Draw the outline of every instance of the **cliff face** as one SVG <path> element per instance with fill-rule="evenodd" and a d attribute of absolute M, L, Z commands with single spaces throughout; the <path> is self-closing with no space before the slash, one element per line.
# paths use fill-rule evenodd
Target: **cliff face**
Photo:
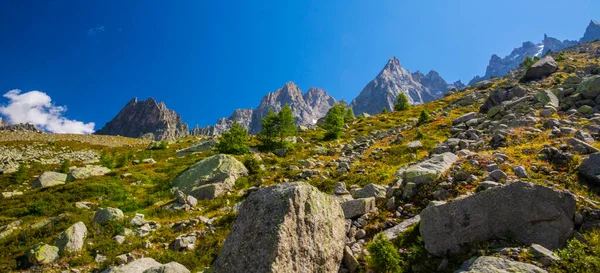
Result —
<path fill-rule="evenodd" d="M 109 122 L 100 130 L 95 133 L 101 135 L 117 135 L 135 138 L 143 138 L 155 140 L 162 140 L 179 138 L 189 135 L 188 125 L 181 120 L 180 115 L 167 108 L 163 102 L 157 103 L 152 97 L 144 101 L 139 101 L 135 97 L 120 111 L 118 115 Z"/>

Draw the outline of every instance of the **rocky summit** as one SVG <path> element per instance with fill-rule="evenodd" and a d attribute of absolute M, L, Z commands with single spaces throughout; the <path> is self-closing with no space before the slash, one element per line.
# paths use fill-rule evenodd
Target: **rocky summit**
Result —
<path fill-rule="evenodd" d="M 121 136 L 52 134 L 21 130 L 0 130 L 0 272 L 175 272 L 327 272 L 337 273 L 376 272 L 466 272 L 600 273 L 600 41 L 590 41 L 551 52 L 509 71 L 505 76 L 495 77 L 467 86 L 446 83 L 436 71 L 408 73 L 395 58 L 351 105 L 364 114 L 354 118 L 324 91 L 314 88 L 304 94 L 293 82 L 266 96 L 255 110 L 241 110 L 211 129 L 210 136 L 199 136 L 200 127 L 188 132 L 174 113 L 152 100 L 131 103 L 106 127 L 132 132 L 132 138 L 151 133 L 153 140 L 170 139 L 159 143 Z M 253 127 L 254 119 L 260 120 L 269 109 L 276 111 L 288 103 L 296 119 L 280 118 L 265 128 Z M 399 92 L 407 92 L 410 103 L 382 113 L 381 107 L 390 107 Z M 234 119 L 243 127 L 267 131 L 255 136 L 232 124 Z M 323 126 L 308 126 L 318 118 Z"/>
<path fill-rule="evenodd" d="M 163 102 L 158 103 L 153 97 L 141 102 L 134 98 L 110 121 L 101 129 L 94 133 L 101 135 L 112 135 L 129 137 L 134 138 L 143 138 L 153 140 L 159 140 L 174 139 L 187 136 L 189 134 L 188 125 L 181 120 L 180 115 L 167 108 Z"/>
<path fill-rule="evenodd" d="M 442 96 L 449 90 L 453 88 L 462 88 L 461 82 L 456 86 L 448 85 L 437 72 L 433 71 L 429 72 L 426 76 L 419 72 L 412 74 L 402 66 L 397 58 L 393 57 L 388 62 L 380 73 L 371 82 L 367 84 L 356 98 L 352 101 L 351 106 L 357 115 L 364 113 L 373 114 L 381 113 L 382 109 L 392 110 L 398 96 L 401 92 L 407 95 L 411 104 L 420 104 L 431 101 Z"/>

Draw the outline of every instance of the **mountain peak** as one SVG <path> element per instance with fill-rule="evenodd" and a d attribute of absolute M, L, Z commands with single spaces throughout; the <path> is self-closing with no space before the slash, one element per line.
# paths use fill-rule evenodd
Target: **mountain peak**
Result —
<path fill-rule="evenodd" d="M 588 42 L 593 41 L 597 39 L 600 39 L 600 22 L 592 20 L 591 20 L 585 31 L 584 35 L 580 40 L 580 42 Z"/>
<path fill-rule="evenodd" d="M 135 98 L 128 102 L 120 112 L 100 130 L 96 131 L 96 134 L 103 135 L 117 135 L 136 138 L 141 137 L 156 140 L 173 139 L 189 135 L 188 129 L 188 125 L 181 121 L 180 115 L 167 108 L 163 102 L 157 103 L 155 99 L 150 97 L 144 101 L 139 101 Z"/>
<path fill-rule="evenodd" d="M 387 63 L 385 67 L 384 66 L 384 70 L 394 70 L 402 67 L 399 60 L 394 56 L 395 57 L 390 58 Z"/>

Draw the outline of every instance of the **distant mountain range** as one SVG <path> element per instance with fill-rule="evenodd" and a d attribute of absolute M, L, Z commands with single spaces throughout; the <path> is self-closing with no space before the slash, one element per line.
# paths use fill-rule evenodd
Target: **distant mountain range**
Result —
<path fill-rule="evenodd" d="M 305 94 L 292 81 L 277 90 L 264 96 L 256 108 L 240 109 L 235 110 L 230 117 L 218 119 L 217 124 L 200 128 L 196 126 L 188 132 L 188 127 L 174 111 L 167 109 L 163 102 L 157 103 L 152 97 L 145 101 L 132 100 L 122 109 L 118 115 L 95 134 L 118 135 L 130 137 L 143 137 L 156 140 L 171 139 L 189 135 L 198 135 L 217 136 L 228 130 L 235 120 L 254 134 L 261 131 L 261 120 L 270 110 L 277 112 L 286 104 L 290 105 L 298 125 L 311 126 L 317 123 L 337 101 L 324 90 L 312 87 Z M 402 67 L 399 60 L 393 56 L 373 80 L 366 85 L 350 105 L 356 115 L 363 113 L 373 114 L 380 113 L 383 108 L 392 109 L 398 95 L 402 92 L 408 96 L 411 104 L 422 104 L 439 98 L 453 88 L 460 89 L 466 86 L 460 81 L 449 84 L 433 69 L 425 75 L 419 71 L 412 73 Z M 582 38 L 578 41 L 566 40 L 562 41 L 545 35 L 541 43 L 524 42 L 521 47 L 514 49 L 509 55 L 502 58 L 495 54 L 491 58 L 483 76 L 476 76 L 470 81 L 469 85 L 495 77 L 503 77 L 510 71 L 518 67 L 526 56 L 541 56 L 550 51 L 557 51 L 580 43 L 600 39 L 600 23 L 592 20 L 588 26 Z"/>
<path fill-rule="evenodd" d="M 545 35 L 541 43 L 535 44 L 529 41 L 523 43 L 521 47 L 515 49 L 507 56 L 500 58 L 497 54 L 492 55 L 488 65 L 484 76 L 476 76 L 468 83 L 471 85 L 481 81 L 489 79 L 492 77 L 503 77 L 510 71 L 519 67 L 519 66 L 526 56 L 534 57 L 535 56 L 542 56 L 549 51 L 557 51 L 576 45 L 581 42 L 589 42 L 600 38 L 600 22 L 598 22 L 591 20 L 582 38 L 578 41 L 566 40 L 562 41 Z"/>

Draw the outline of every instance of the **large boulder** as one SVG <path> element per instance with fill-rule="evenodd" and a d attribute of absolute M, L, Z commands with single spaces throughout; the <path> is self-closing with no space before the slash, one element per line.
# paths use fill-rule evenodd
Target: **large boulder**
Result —
<path fill-rule="evenodd" d="M 546 273 L 547 271 L 533 265 L 525 263 L 512 261 L 507 259 L 487 256 L 481 256 L 479 257 L 474 257 L 464 262 L 460 269 L 454 272 L 457 273 Z"/>
<path fill-rule="evenodd" d="M 68 181 L 84 179 L 89 177 L 96 176 L 101 176 L 112 171 L 108 168 L 103 166 L 91 165 L 87 165 L 89 166 L 75 168 L 69 172 L 68 177 Z"/>
<path fill-rule="evenodd" d="M 32 189 L 35 189 L 44 187 L 48 187 L 65 184 L 67 180 L 67 174 L 60 173 L 51 171 L 48 171 L 44 172 L 38 177 L 36 179 L 32 184 Z"/>
<path fill-rule="evenodd" d="M 544 106 L 546 106 L 551 107 L 555 109 L 559 109 L 559 105 L 560 103 L 558 98 L 551 91 L 547 90 L 542 90 L 544 91 L 539 91 L 538 93 L 534 94 L 535 99 Z"/>
<path fill-rule="evenodd" d="M 248 171 L 242 163 L 230 155 L 219 154 L 204 159 L 198 162 L 182 173 L 172 181 L 172 185 L 180 190 L 187 195 L 191 195 L 198 199 L 213 199 L 231 189 L 238 178 L 248 175 Z"/>
<path fill-rule="evenodd" d="M 166 264 L 150 268 L 145 270 L 143 273 L 190 273 L 190 271 L 184 266 L 176 262 L 171 262 Z"/>
<path fill-rule="evenodd" d="M 52 262 L 56 260 L 59 256 L 59 248 L 55 246 L 48 245 L 43 243 L 38 243 L 26 251 L 25 255 L 31 264 L 47 264 Z"/>
<path fill-rule="evenodd" d="M 484 103 L 480 108 L 480 113 L 488 113 L 488 111 L 494 107 L 502 104 L 503 102 L 512 100 L 514 98 L 524 97 L 527 94 L 528 90 L 518 85 L 510 89 L 501 89 L 499 88 L 492 91 Z"/>
<path fill-rule="evenodd" d="M 84 241 L 87 235 L 87 229 L 83 222 L 78 222 L 67 229 L 58 236 L 55 241 L 55 244 L 59 249 L 61 253 L 68 253 L 80 251 L 83 247 Z"/>
<path fill-rule="evenodd" d="M 337 272 L 343 257 L 345 236 L 345 222 L 342 210 L 338 202 L 306 183 L 298 182 L 267 187 L 252 193 L 242 205 L 231 231 L 224 244 L 221 252 L 211 268 L 211 272 L 215 273 L 226 272 L 234 273 L 239 272 Z"/>
<path fill-rule="evenodd" d="M 100 224 L 103 224 L 110 221 L 117 221 L 121 220 L 125 217 L 123 213 L 120 209 L 108 207 L 106 208 L 101 208 L 96 211 L 94 215 L 93 222 Z"/>
<path fill-rule="evenodd" d="M 596 186 L 600 186 L 600 153 L 595 153 L 590 155 L 587 159 L 586 158 L 578 168 L 579 175 L 591 184 Z"/>
<path fill-rule="evenodd" d="M 471 243 L 480 242 L 498 238 L 511 238 L 528 245 L 532 243 L 536 243 L 550 249 L 554 249 L 564 246 L 567 239 L 572 236 L 574 229 L 573 217 L 575 213 L 575 197 L 567 191 L 557 191 L 547 187 L 524 182 L 516 182 L 506 186 L 487 190 L 465 198 L 448 203 L 440 202 L 433 202 L 421 212 L 420 232 L 427 250 L 434 255 L 443 255 L 447 253 L 459 253 Z"/>
<path fill-rule="evenodd" d="M 127 264 L 116 267 L 110 268 L 101 273 L 144 273 L 146 270 L 162 266 L 163 265 L 151 258 L 142 258 L 133 261 Z"/>
<path fill-rule="evenodd" d="M 177 151 L 177 156 L 182 157 L 192 153 L 208 151 L 208 150 L 212 150 L 217 144 L 218 143 L 216 139 L 212 138 L 209 138 L 201 140 L 200 141 L 191 145 L 192 146 Z"/>
<path fill-rule="evenodd" d="M 456 155 L 450 152 L 448 152 L 441 154 L 437 154 L 426 160 L 399 170 L 396 175 L 406 183 L 414 183 L 418 185 L 423 183 L 428 184 L 433 182 L 437 179 L 453 165 L 458 159 Z"/>
<path fill-rule="evenodd" d="M 580 94 L 586 99 L 594 100 L 594 99 L 600 95 L 600 75 L 595 75 L 597 76 L 593 76 L 585 78 L 581 84 L 577 88 L 576 92 Z"/>
<path fill-rule="evenodd" d="M 525 74 L 524 80 L 536 80 L 541 79 L 550 75 L 558 70 L 558 65 L 554 59 L 554 58 L 548 55 L 539 60 L 528 69 Z"/>

